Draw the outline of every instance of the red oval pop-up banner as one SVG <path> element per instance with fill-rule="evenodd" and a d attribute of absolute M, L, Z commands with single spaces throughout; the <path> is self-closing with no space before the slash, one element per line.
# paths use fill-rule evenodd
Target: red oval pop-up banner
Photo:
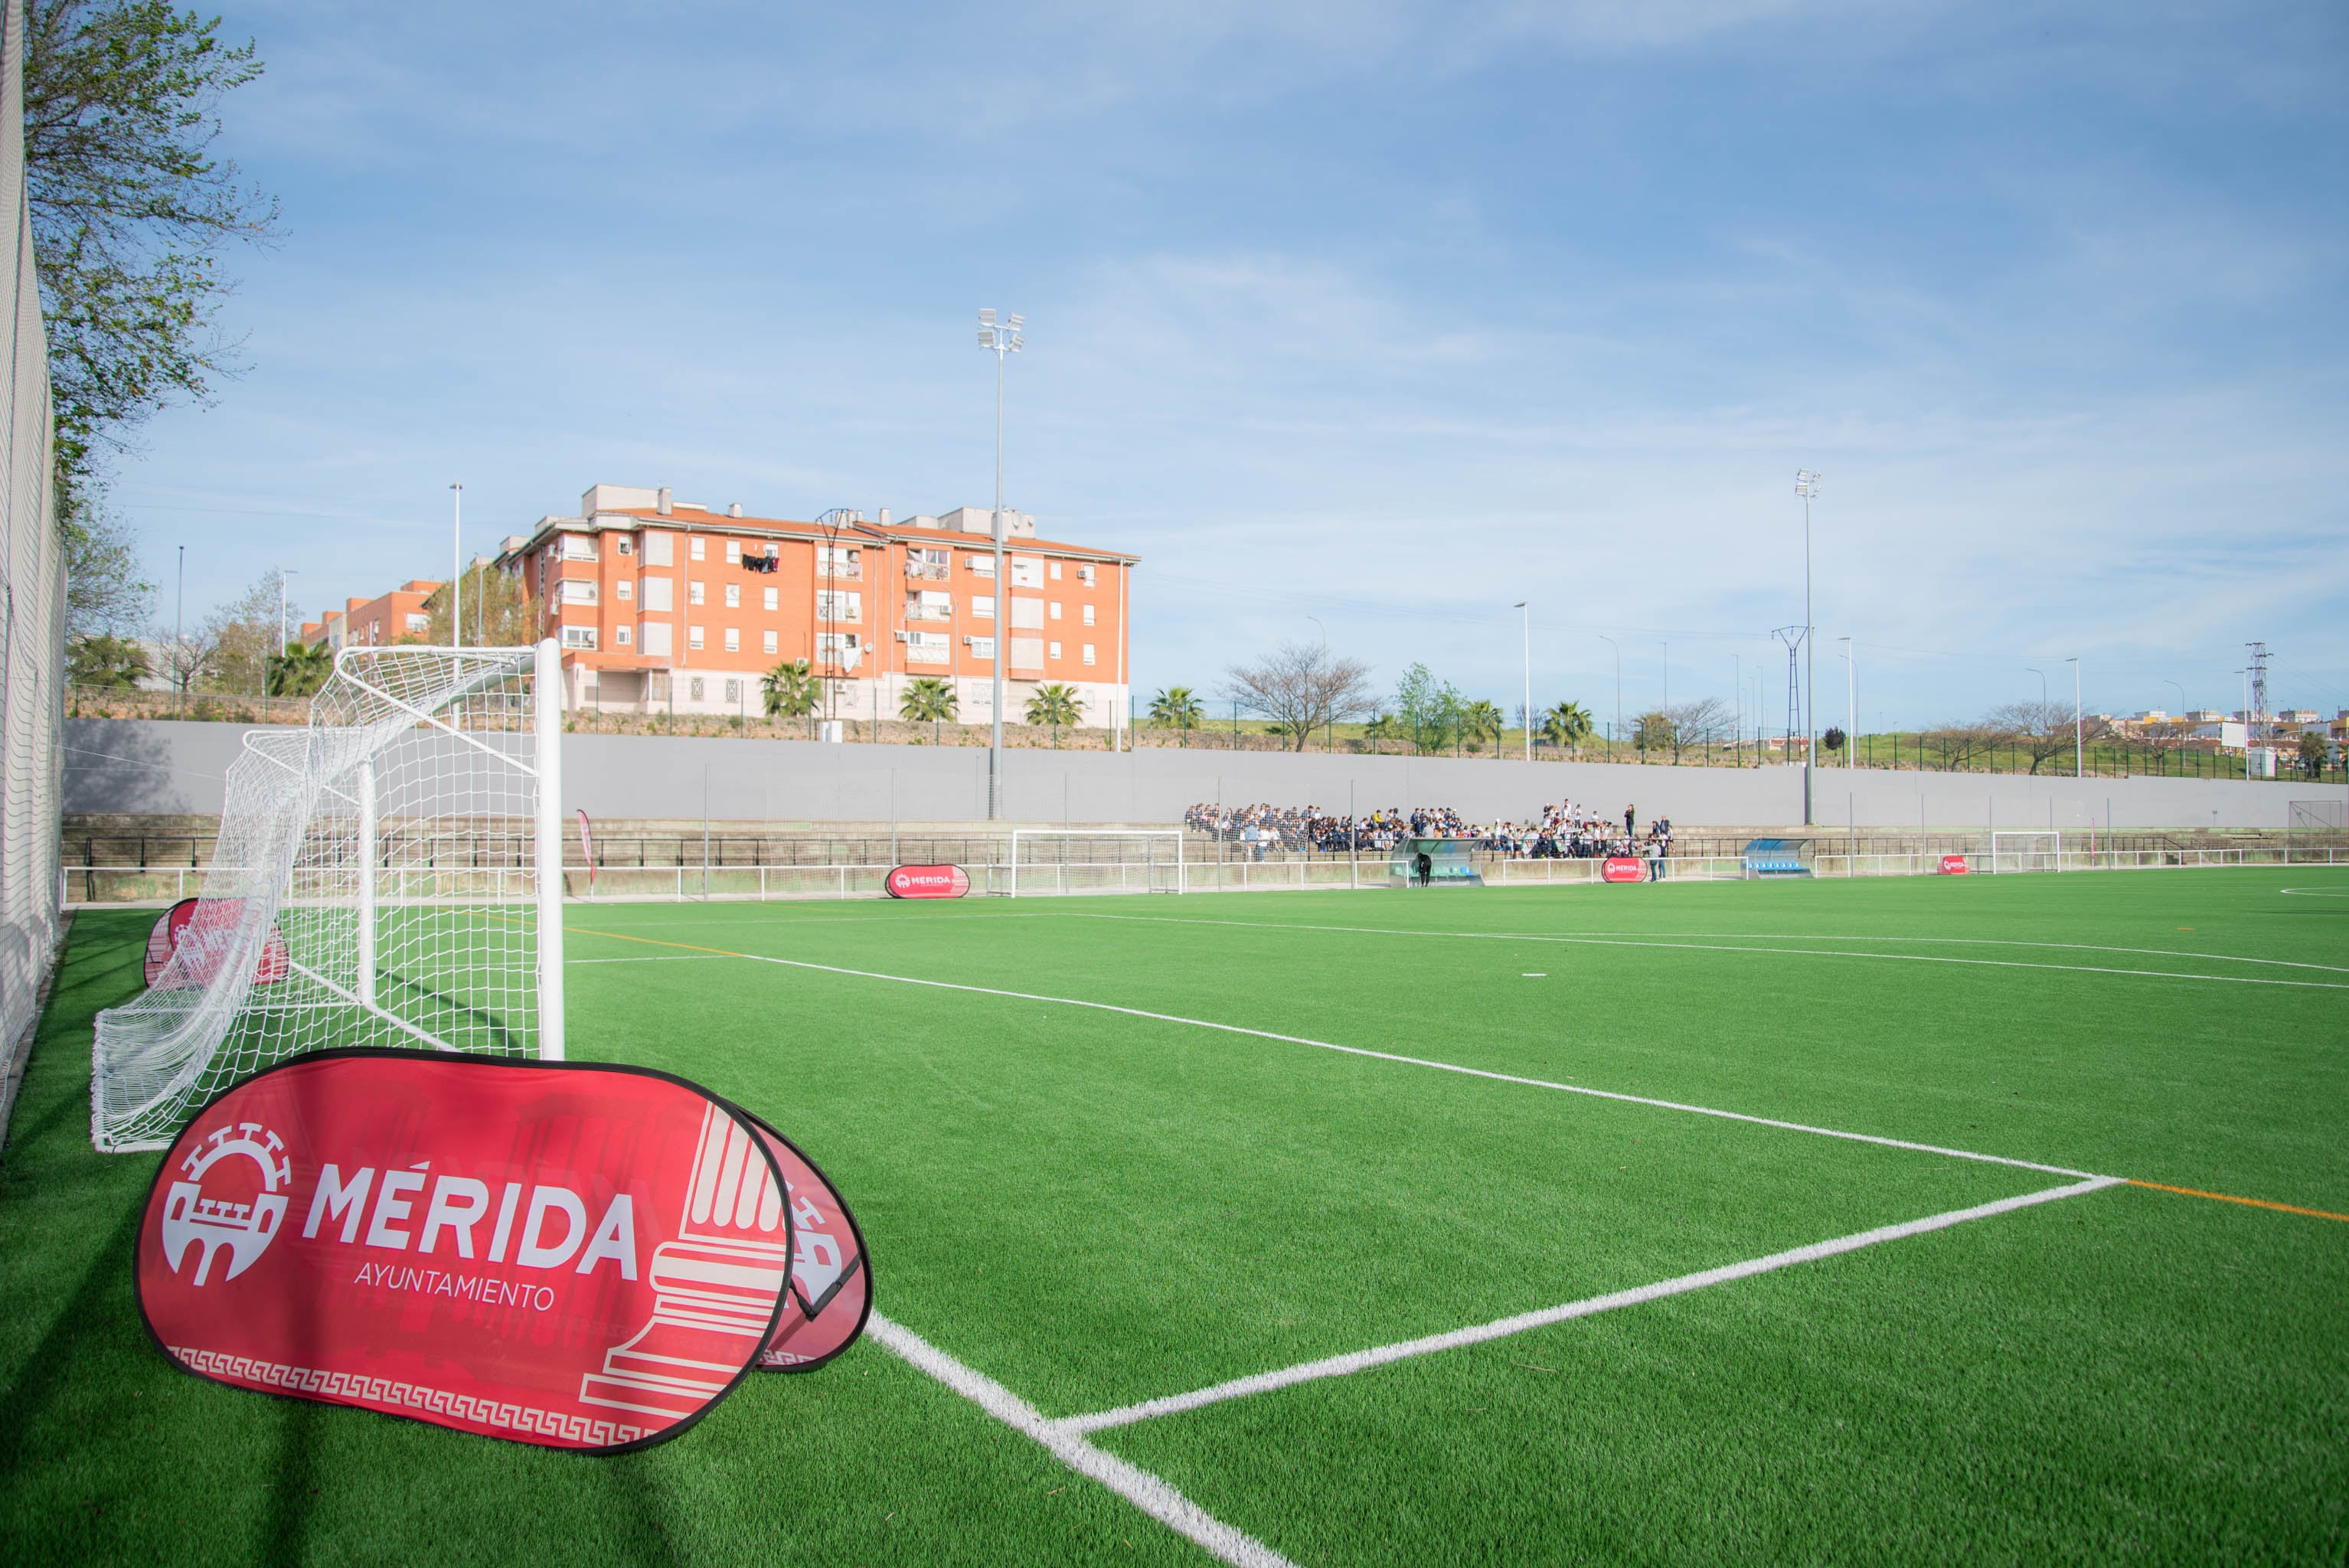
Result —
<path fill-rule="evenodd" d="M 872 1305 L 872 1289 L 861 1232 L 833 1184 L 804 1153 L 763 1119 L 750 1117 L 783 1178 L 792 1222 L 793 1253 L 788 1304 L 758 1363 L 762 1370 L 802 1372 L 815 1369 L 840 1354 L 861 1336 Z"/>
<path fill-rule="evenodd" d="M 1643 882 L 1647 875 L 1646 863 L 1639 858 L 1628 856 L 1609 856 L 1605 859 L 1601 872 L 1602 880 L 1612 884 Z"/>
<path fill-rule="evenodd" d="M 1945 855 L 1940 858 L 1940 874 L 1969 874 L 1971 871 L 1967 858 L 1962 855 Z"/>
<path fill-rule="evenodd" d="M 150 930 L 143 962 L 144 985 L 154 988 L 172 957 L 183 948 L 188 952 L 171 988 L 191 988 L 207 985 L 215 976 L 225 952 L 244 915 L 242 899 L 216 899 L 206 904 L 193 897 L 174 903 Z M 283 980 L 290 971 L 289 954 L 282 934 L 273 926 L 256 963 L 255 983 L 267 984 Z"/>
<path fill-rule="evenodd" d="M 968 894 L 970 884 L 968 873 L 958 865 L 898 866 L 890 872 L 884 884 L 887 894 L 895 898 L 957 898 Z"/>
<path fill-rule="evenodd" d="M 247 1078 L 213 1100 L 176 1140 L 151 1190 L 138 1240 L 136 1274 L 141 1312 L 159 1346 L 184 1369 L 222 1384 L 375 1410 L 542 1446 L 608 1453 L 646 1446 L 683 1431 L 732 1389 L 774 1336 L 786 1306 L 793 1223 L 780 1170 L 748 1115 L 691 1083 L 650 1070 L 590 1064 L 538 1064 L 387 1050 L 336 1050 L 296 1058 Z"/>

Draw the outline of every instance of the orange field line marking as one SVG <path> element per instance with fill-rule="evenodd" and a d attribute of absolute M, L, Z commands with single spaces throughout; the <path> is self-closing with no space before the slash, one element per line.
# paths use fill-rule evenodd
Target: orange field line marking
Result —
<path fill-rule="evenodd" d="M 2349 1222 L 2349 1215 L 2253 1198 L 2232 1195 L 2127 1178 L 2129 1184 L 2173 1193 L 2345 1222 Z"/>

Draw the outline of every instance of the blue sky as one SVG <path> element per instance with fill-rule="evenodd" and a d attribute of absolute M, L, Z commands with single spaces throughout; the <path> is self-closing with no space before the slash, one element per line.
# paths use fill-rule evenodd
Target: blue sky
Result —
<path fill-rule="evenodd" d="M 1782 723 L 1785 665 L 1768 632 L 1803 620 L 1799 465 L 1826 475 L 1814 520 L 1821 723 L 1844 717 L 1843 636 L 1857 639 L 1861 726 L 1959 719 L 2067 682 L 2061 658 L 2080 655 L 2091 708 L 2237 705 L 2244 641 L 2268 641 L 2281 704 L 2349 706 L 2349 15 L 2337 5 L 1889 5 L 1776 0 L 1569 0 L 1544 5 L 1234 3 L 1031 8 L 346 5 L 234 5 L 224 27 L 257 38 L 269 75 L 228 104 L 225 150 L 285 202 L 283 243 L 234 260 L 249 375 L 150 425 L 116 488 L 171 608 L 173 546 L 188 545 L 190 618 L 282 564 L 306 608 L 446 570 L 450 480 L 463 479 L 469 553 L 608 480 L 802 518 L 837 504 L 931 512 L 989 497 L 993 370 L 973 338 L 979 304 L 1024 311 L 1030 346 L 1010 366 L 1008 498 L 1050 535 L 1137 551 L 1134 682 L 1215 688 L 1230 659 L 1318 631 L 1392 681 L 1412 659 L 1514 710 L 1521 684 L 1518 599 L 1530 599 L 1536 703 L 1573 696 L 1610 717 L 1619 645 L 1624 710 L 1763 684 Z"/>

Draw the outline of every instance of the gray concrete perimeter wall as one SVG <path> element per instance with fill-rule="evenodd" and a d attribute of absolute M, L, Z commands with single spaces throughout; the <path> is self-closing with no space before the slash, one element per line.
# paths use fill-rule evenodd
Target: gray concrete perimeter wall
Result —
<path fill-rule="evenodd" d="M 1568 798 L 1614 817 L 1634 803 L 1643 822 L 1667 815 L 1682 825 L 1800 823 L 1802 770 L 1780 766 L 1752 769 L 1417 758 L 1296 755 L 1153 748 L 1128 754 L 1007 750 L 1007 817 L 1031 822 L 1168 822 L 1198 800 L 1319 806 L 1330 810 L 1447 804 L 1473 820 L 1526 819 L 1542 805 Z M 826 744 L 782 740 L 568 735 L 564 745 L 564 806 L 601 817 L 698 819 L 722 820 L 967 821 L 985 818 L 987 753 L 983 748 Z M 2342 797 L 2339 786 L 2151 779 L 2115 779 L 1828 769 L 1816 773 L 1815 820 L 1826 827 L 2046 828 L 2286 828 L 2291 799 Z M 243 727 L 219 723 L 86 719 L 67 721 L 66 811 L 217 814 L 228 766 L 239 752 Z"/>

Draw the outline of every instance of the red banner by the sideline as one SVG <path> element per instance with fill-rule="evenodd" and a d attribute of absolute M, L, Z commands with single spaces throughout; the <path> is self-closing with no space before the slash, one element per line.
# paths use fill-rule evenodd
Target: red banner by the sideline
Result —
<path fill-rule="evenodd" d="M 1969 874 L 1971 867 L 1964 855 L 1945 855 L 1940 857 L 1939 870 L 1940 874 Z"/>
<path fill-rule="evenodd" d="M 171 989 L 191 988 L 208 985 L 214 977 L 243 919 L 243 900 L 218 898 L 207 903 L 196 898 L 184 898 L 171 906 L 150 929 L 142 965 L 144 984 L 154 988 L 174 955 L 186 949 Z M 255 962 L 255 983 L 269 984 L 283 980 L 290 971 L 290 954 L 281 934 L 273 926 Z"/>
<path fill-rule="evenodd" d="M 1648 876 L 1646 862 L 1640 858 L 1629 856 L 1609 856 L 1604 861 L 1601 871 L 1602 880 L 1611 883 L 1624 883 L 1643 882 Z"/>
<path fill-rule="evenodd" d="M 957 898 L 967 894 L 971 884 L 965 869 L 956 865 L 916 865 L 893 868 L 885 880 L 885 889 L 888 896 L 900 899 Z"/>
<path fill-rule="evenodd" d="M 784 1179 L 792 1213 L 793 1247 L 790 1299 L 758 1365 L 764 1370 L 800 1372 L 814 1370 L 841 1353 L 861 1336 L 872 1305 L 872 1285 L 861 1232 L 833 1184 L 795 1145 L 761 1119 L 750 1117 Z"/>
<path fill-rule="evenodd" d="M 363 1408 L 542 1446 L 608 1452 L 653 1444 L 688 1427 L 745 1377 L 783 1323 L 795 1224 L 781 1170 L 748 1114 L 687 1081 L 647 1070 L 592 1064 L 537 1064 L 397 1051 L 317 1052 L 253 1076 L 213 1100 L 176 1140 L 150 1191 L 136 1249 L 139 1304 L 158 1345 L 184 1369 L 227 1385 Z"/>

